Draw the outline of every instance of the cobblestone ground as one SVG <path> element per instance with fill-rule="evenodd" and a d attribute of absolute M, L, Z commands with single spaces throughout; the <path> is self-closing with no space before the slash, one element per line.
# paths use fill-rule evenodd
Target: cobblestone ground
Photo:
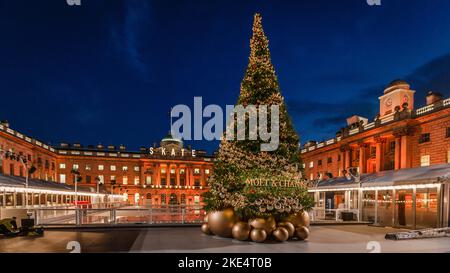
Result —
<path fill-rule="evenodd" d="M 385 233 L 399 230 L 395 229 L 356 225 L 354 226 L 312 226 L 310 239 L 306 241 L 292 241 L 281 243 L 270 242 L 262 244 L 232 240 L 202 234 L 199 227 L 143 228 L 121 229 L 63 230 L 46 230 L 45 236 L 36 238 L 0 238 L 0 252 L 71 252 L 72 247 L 67 248 L 68 243 L 74 241 L 79 243 L 81 252 L 210 252 L 218 253 L 222 252 L 226 253 L 235 252 L 263 252 L 316 253 L 323 252 L 340 253 L 359 252 L 366 253 L 374 251 L 385 252 L 450 252 L 450 237 L 442 238 L 396 241 L 384 240 Z"/>

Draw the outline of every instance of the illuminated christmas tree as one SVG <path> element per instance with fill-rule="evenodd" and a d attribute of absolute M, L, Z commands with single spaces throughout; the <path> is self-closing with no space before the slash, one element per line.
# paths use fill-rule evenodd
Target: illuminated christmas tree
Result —
<path fill-rule="evenodd" d="M 251 51 L 248 66 L 241 87 L 237 105 L 258 105 L 279 105 L 279 144 L 277 149 L 273 151 L 261 151 L 261 143 L 266 143 L 259 138 L 255 140 L 230 140 L 222 139 L 216 162 L 214 166 L 214 172 L 209 181 L 210 191 L 204 195 L 206 211 L 216 211 L 232 207 L 241 220 L 246 220 L 257 217 L 266 217 L 273 216 L 277 221 L 295 213 L 310 209 L 314 204 L 303 183 L 293 187 L 269 186 L 256 186 L 248 183 L 249 179 L 270 179 L 276 182 L 301 181 L 301 161 L 299 157 L 299 138 L 293 127 L 291 120 L 288 114 L 271 59 L 268 44 L 268 40 L 262 28 L 262 17 L 258 14 L 254 14 L 253 35 L 250 42 Z M 246 126 L 246 135 L 248 135 L 248 127 Z M 235 123 L 231 124 L 235 130 Z"/>

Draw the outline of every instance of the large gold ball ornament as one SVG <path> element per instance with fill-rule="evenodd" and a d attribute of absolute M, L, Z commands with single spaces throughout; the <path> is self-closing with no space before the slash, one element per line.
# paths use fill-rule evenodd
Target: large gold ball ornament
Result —
<path fill-rule="evenodd" d="M 308 212 L 304 211 L 296 214 L 294 214 L 288 217 L 287 221 L 291 222 L 295 227 L 302 226 L 309 227 L 310 225 L 310 218 Z"/>
<path fill-rule="evenodd" d="M 233 226 L 232 231 L 233 238 L 239 240 L 244 241 L 248 239 L 250 235 L 250 232 L 251 228 L 249 224 L 245 222 L 238 222 Z"/>
<path fill-rule="evenodd" d="M 208 214 L 208 222 L 210 230 L 213 234 L 223 237 L 232 237 L 232 228 L 235 223 L 237 219 L 233 209 L 229 208 L 221 211 L 215 211 Z"/>
<path fill-rule="evenodd" d="M 296 229 L 296 233 L 295 231 L 296 237 L 297 237 L 301 240 L 304 240 L 308 238 L 309 237 L 309 233 L 310 233 L 308 228 L 304 226 L 298 226 Z"/>
<path fill-rule="evenodd" d="M 267 234 L 265 230 L 261 228 L 255 228 L 251 230 L 250 235 L 251 240 L 255 242 L 261 243 L 265 241 L 267 237 Z"/>
<path fill-rule="evenodd" d="M 202 232 L 208 235 L 212 234 L 211 233 L 209 226 L 209 224 L 207 223 L 203 223 L 201 227 Z"/>
<path fill-rule="evenodd" d="M 287 229 L 283 227 L 277 227 L 273 233 L 273 237 L 274 237 L 276 241 L 283 242 L 289 239 L 289 233 Z"/>
<path fill-rule="evenodd" d="M 275 219 L 271 216 L 267 218 L 258 218 L 250 219 L 249 222 L 250 226 L 256 229 L 261 229 L 265 230 L 267 235 L 270 235 L 276 228 L 276 223 Z"/>
<path fill-rule="evenodd" d="M 278 227 L 282 227 L 286 229 L 288 231 L 289 235 L 289 237 L 293 237 L 295 233 L 295 227 L 291 222 L 287 222 L 288 221 L 284 222 L 280 222 L 278 225 Z"/>

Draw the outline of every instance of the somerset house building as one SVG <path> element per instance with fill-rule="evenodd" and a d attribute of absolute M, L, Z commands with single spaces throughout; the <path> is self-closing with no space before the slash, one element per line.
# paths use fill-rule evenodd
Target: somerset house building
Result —
<path fill-rule="evenodd" d="M 184 146 L 182 141 L 173 137 L 169 134 L 160 141 L 159 145 L 155 144 L 150 147 L 143 147 L 138 151 L 130 151 L 123 145 L 116 146 L 110 145 L 105 146 L 101 144 L 84 146 L 79 143 L 62 143 L 56 146 L 49 145 L 42 141 L 27 136 L 11 128 L 7 120 L 0 123 L 0 208 L 16 208 L 49 206 L 73 204 L 76 198 L 77 202 L 93 203 L 104 202 L 126 202 L 132 205 L 149 206 L 180 205 L 201 205 L 203 192 L 207 190 L 207 178 L 211 175 L 213 159 L 203 151 Z M 73 194 L 75 182 L 77 186 L 77 194 Z M 25 184 L 27 175 L 29 181 Z"/>
<path fill-rule="evenodd" d="M 358 116 L 347 118 L 347 126 L 338 131 L 335 137 L 323 142 L 310 141 L 303 146 L 301 150 L 306 175 L 310 185 L 309 191 L 314 197 L 316 203 L 313 214 L 314 220 L 327 219 L 346 220 L 345 218 L 370 222 L 376 225 L 412 228 L 443 227 L 449 226 L 450 147 L 450 98 L 443 98 L 440 93 L 429 92 L 425 99 L 426 106 L 414 110 L 414 92 L 406 81 L 396 80 L 389 84 L 379 98 L 379 114 L 372 120 Z"/>

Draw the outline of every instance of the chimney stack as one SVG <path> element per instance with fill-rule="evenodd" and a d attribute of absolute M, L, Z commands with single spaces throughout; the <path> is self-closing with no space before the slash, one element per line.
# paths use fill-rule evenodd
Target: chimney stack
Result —
<path fill-rule="evenodd" d="M 9 128 L 9 124 L 8 120 L 2 120 L 0 123 L 2 125 L 7 128 Z"/>
<path fill-rule="evenodd" d="M 426 97 L 426 105 L 430 105 L 435 103 L 441 101 L 443 98 L 442 94 L 441 94 L 437 92 L 429 91 Z"/>

